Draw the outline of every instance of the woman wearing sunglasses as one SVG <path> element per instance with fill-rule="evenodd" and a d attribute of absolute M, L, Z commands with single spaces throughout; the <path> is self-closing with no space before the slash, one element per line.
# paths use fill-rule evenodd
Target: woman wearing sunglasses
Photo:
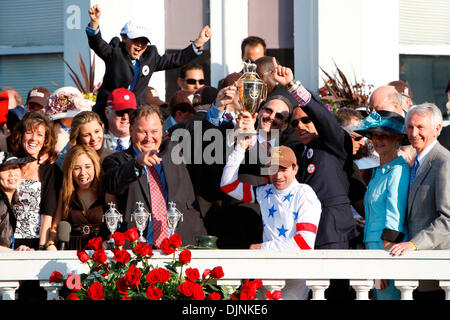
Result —
<path fill-rule="evenodd" d="M 371 140 L 375 150 L 379 155 L 380 165 L 373 172 L 364 198 L 365 216 L 364 244 L 366 249 L 388 249 L 395 243 L 405 241 L 407 228 L 405 218 L 406 214 L 410 172 L 410 168 L 404 158 L 398 154 L 400 146 L 409 144 L 407 135 L 403 133 L 404 121 L 403 117 L 395 113 L 387 111 L 380 111 L 373 113 L 366 118 L 362 127 L 355 131 Z M 379 300 L 400 300 L 400 292 L 395 286 L 392 280 L 381 280 L 379 287 L 375 289 L 375 298 Z"/>

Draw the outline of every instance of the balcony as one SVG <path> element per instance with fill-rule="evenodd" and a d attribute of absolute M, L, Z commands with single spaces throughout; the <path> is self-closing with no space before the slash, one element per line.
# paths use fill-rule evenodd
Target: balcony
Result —
<path fill-rule="evenodd" d="M 192 260 L 189 266 L 199 268 L 200 272 L 207 268 L 222 266 L 225 276 L 217 284 L 232 286 L 239 284 L 241 279 L 257 278 L 262 280 L 268 290 L 282 289 L 285 279 L 306 279 L 314 300 L 325 300 L 325 289 L 329 286 L 329 279 L 349 279 L 351 285 L 355 291 L 357 300 L 369 300 L 369 292 L 373 287 L 376 279 L 395 279 L 395 285 L 401 292 L 401 300 L 413 300 L 412 292 L 418 285 L 418 280 L 438 280 L 439 284 L 446 294 L 446 300 L 450 300 L 450 250 L 436 250 L 411 252 L 403 256 L 393 257 L 388 252 L 380 250 L 322 250 L 286 253 L 255 250 L 192 250 Z M 88 267 L 80 263 L 74 251 L 36 251 L 34 252 L 10 252 L 0 253 L 0 297 L 4 300 L 14 300 L 16 291 L 21 280 L 39 280 L 42 287 L 47 290 L 47 297 L 50 301 L 58 296 L 60 286 L 48 282 L 51 273 L 56 269 L 65 275 L 72 273 L 88 272 Z M 151 263 L 162 265 L 173 256 L 162 255 L 156 250 Z"/>

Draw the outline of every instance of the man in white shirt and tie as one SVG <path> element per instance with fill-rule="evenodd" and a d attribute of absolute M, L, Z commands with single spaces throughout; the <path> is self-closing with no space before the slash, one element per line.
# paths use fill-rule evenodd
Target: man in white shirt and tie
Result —
<path fill-rule="evenodd" d="M 127 150 L 130 144 L 130 125 L 129 121 L 131 112 L 135 111 L 137 107 L 136 98 L 133 92 L 124 88 L 119 88 L 112 91 L 107 100 L 107 106 L 105 110 L 105 114 L 108 122 L 107 125 L 108 131 L 105 135 L 105 146 L 109 149 L 116 151 Z"/>

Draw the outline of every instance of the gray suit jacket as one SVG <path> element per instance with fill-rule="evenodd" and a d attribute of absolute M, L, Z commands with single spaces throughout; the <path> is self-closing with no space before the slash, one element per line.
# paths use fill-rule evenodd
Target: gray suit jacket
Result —
<path fill-rule="evenodd" d="M 419 250 L 436 249 L 450 249 L 450 152 L 446 149 L 438 142 L 432 149 L 425 159 L 423 163 L 419 168 L 414 181 L 409 191 L 408 202 L 408 213 L 407 217 L 409 237 Z"/>

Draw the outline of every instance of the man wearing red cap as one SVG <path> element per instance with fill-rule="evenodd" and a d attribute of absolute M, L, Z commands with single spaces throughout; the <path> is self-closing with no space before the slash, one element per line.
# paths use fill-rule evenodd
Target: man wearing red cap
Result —
<path fill-rule="evenodd" d="M 136 98 L 133 92 L 124 88 L 119 88 L 112 91 L 107 100 L 107 106 L 105 110 L 105 115 L 107 119 L 107 124 L 108 132 L 104 135 L 105 145 L 109 150 L 119 151 L 128 149 L 130 142 L 130 113 L 136 110 L 137 107 Z"/>

